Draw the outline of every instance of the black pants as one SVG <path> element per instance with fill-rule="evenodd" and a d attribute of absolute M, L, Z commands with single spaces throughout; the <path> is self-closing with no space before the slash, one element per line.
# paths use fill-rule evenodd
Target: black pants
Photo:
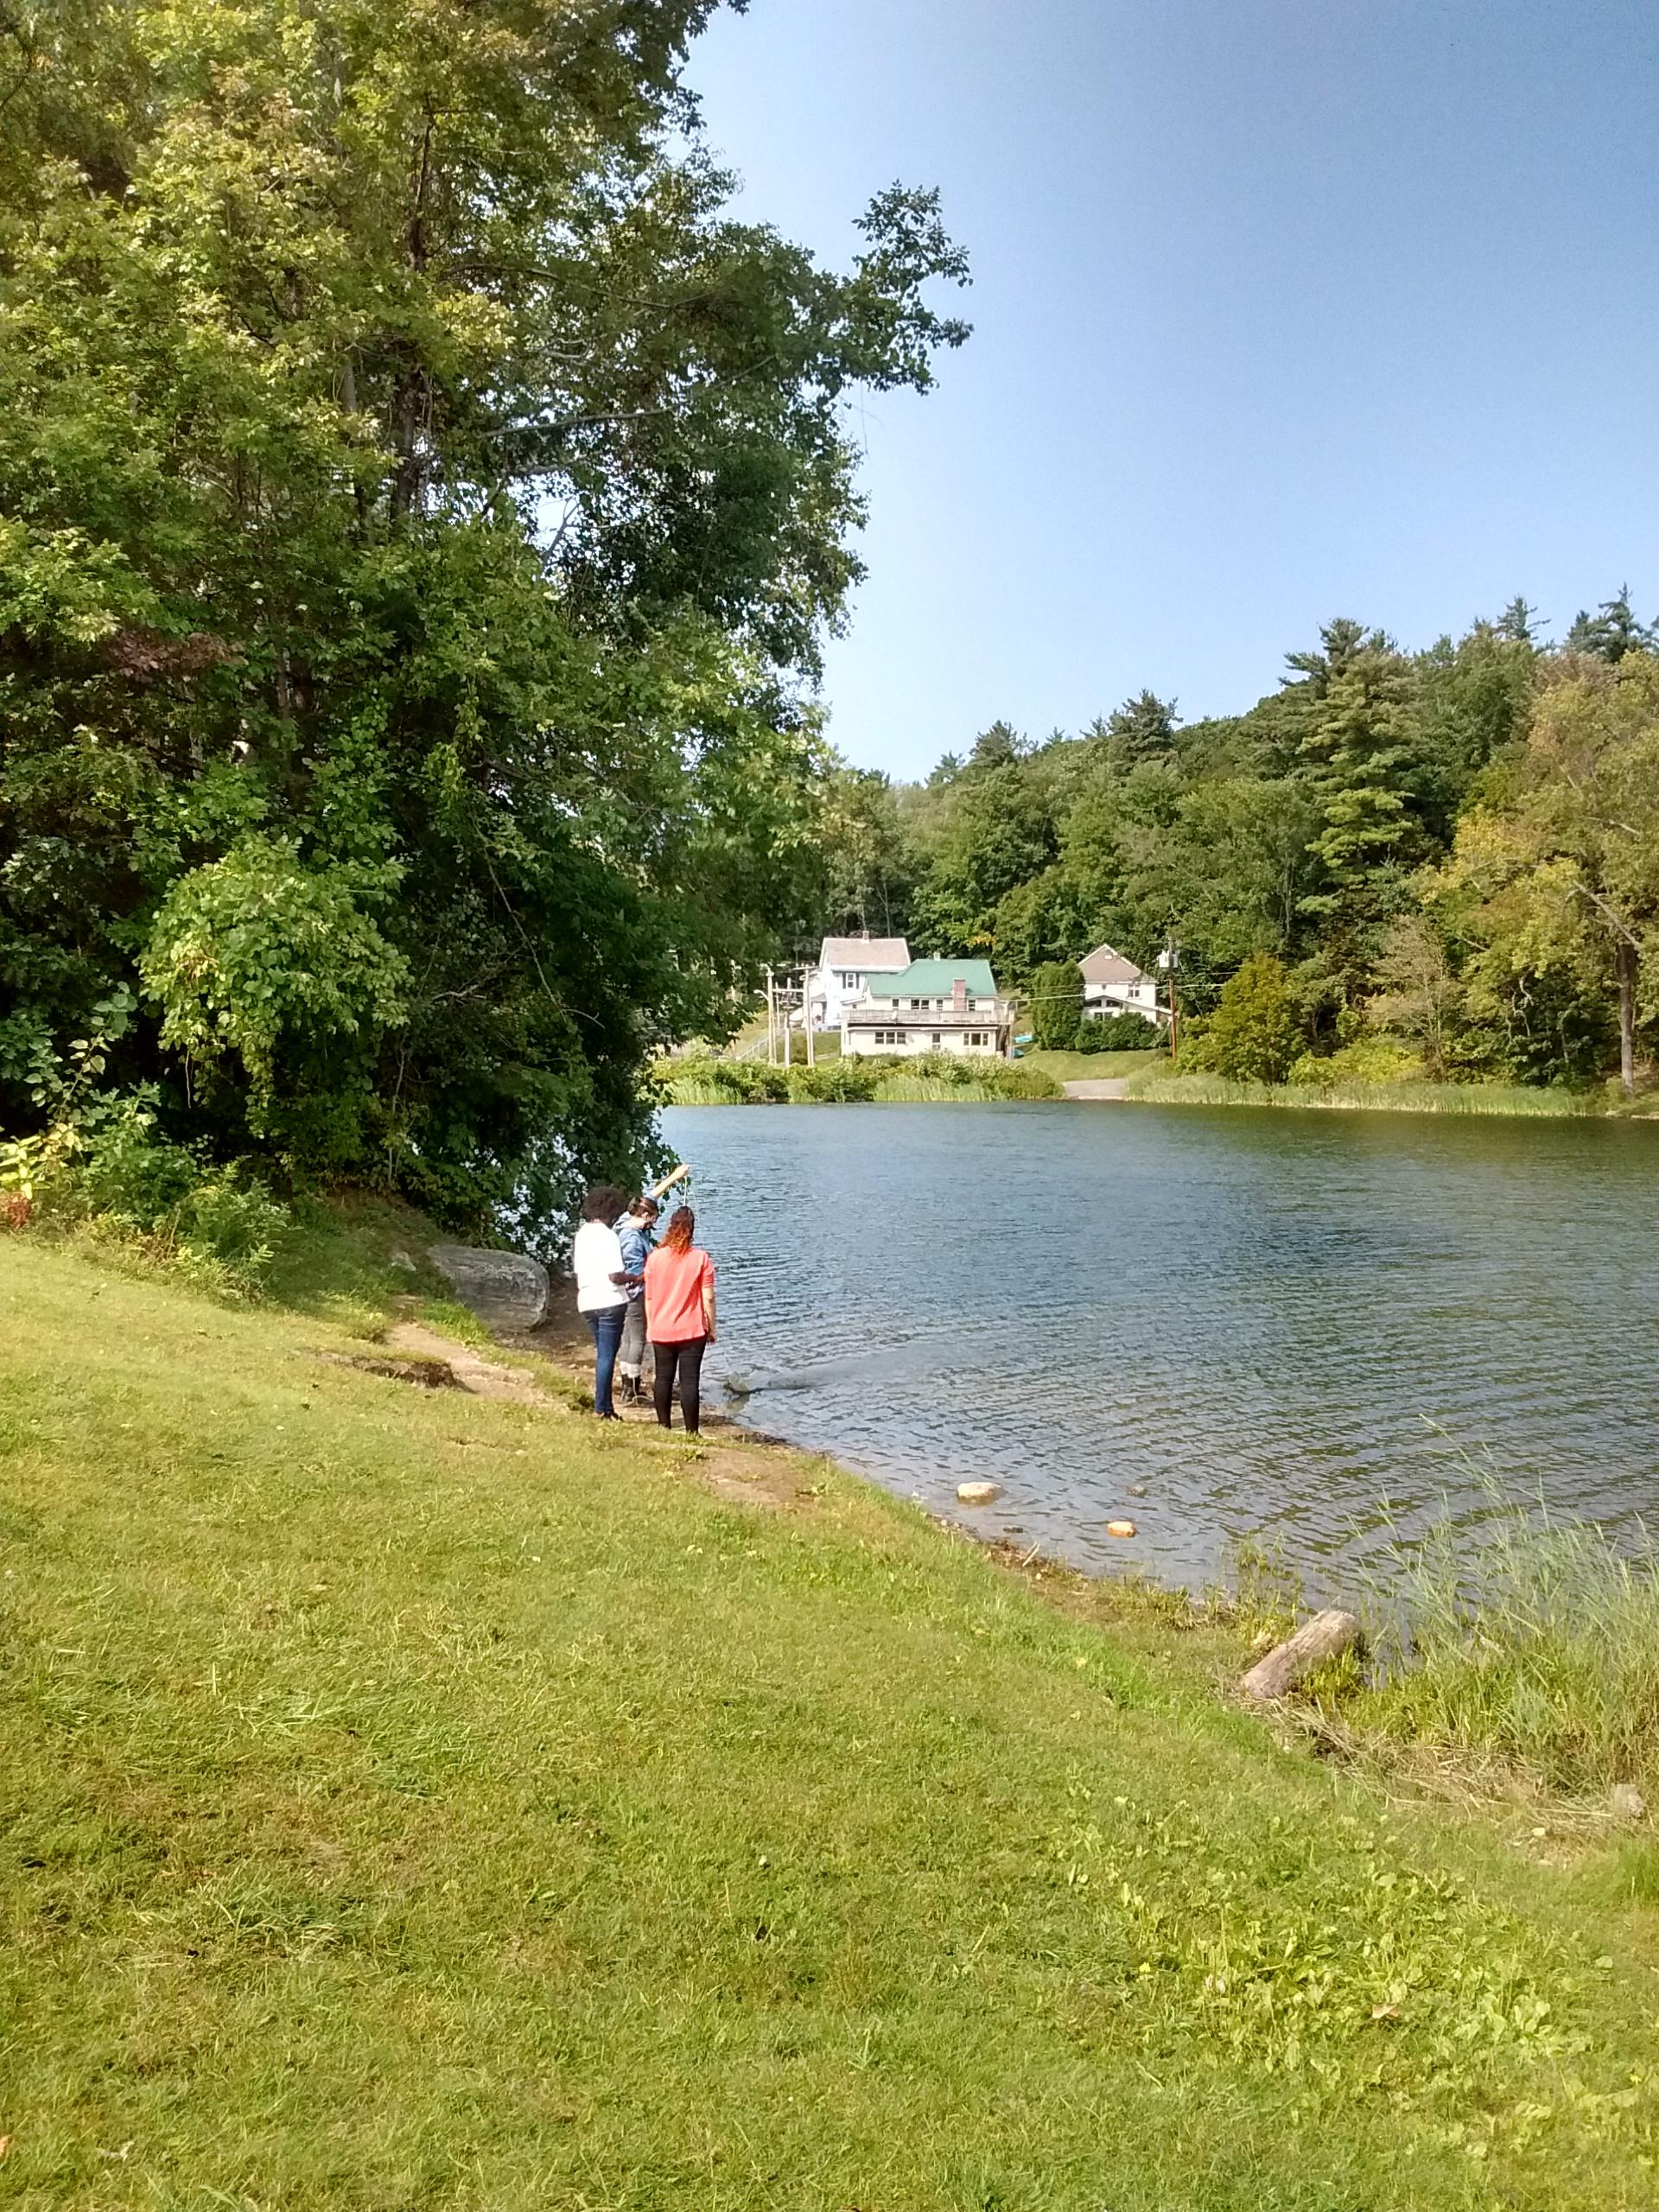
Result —
<path fill-rule="evenodd" d="M 709 1339 L 705 1336 L 678 1343 L 652 1343 L 654 1359 L 653 1393 L 657 1420 L 663 1427 L 671 1427 L 671 1409 L 677 1371 L 684 1428 L 690 1433 L 697 1433 L 700 1427 L 700 1374 Z"/>

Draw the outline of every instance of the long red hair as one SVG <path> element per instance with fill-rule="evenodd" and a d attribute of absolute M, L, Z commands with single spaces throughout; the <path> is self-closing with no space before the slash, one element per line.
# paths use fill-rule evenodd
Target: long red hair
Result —
<path fill-rule="evenodd" d="M 682 1205 L 675 1211 L 670 1218 L 663 1240 L 665 1249 L 683 1254 L 690 1248 L 695 1230 L 695 1216 L 691 1209 Z"/>

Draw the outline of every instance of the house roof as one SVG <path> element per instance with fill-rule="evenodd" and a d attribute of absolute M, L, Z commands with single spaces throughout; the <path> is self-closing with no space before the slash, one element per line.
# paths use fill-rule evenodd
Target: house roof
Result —
<path fill-rule="evenodd" d="M 1140 982 L 1147 980 L 1144 971 L 1118 953 L 1108 944 L 1102 944 L 1078 963 L 1084 982 L 1098 984 Z"/>
<path fill-rule="evenodd" d="M 866 973 L 898 971 L 910 965 L 910 953 L 905 938 L 876 938 L 862 935 L 848 937 L 827 936 L 823 941 L 818 965 L 823 969 L 850 969 Z"/>
<path fill-rule="evenodd" d="M 950 997 L 956 980 L 962 979 L 970 997 L 995 997 L 996 987 L 990 964 L 982 959 L 931 959 L 914 962 L 897 974 L 873 976 L 869 986 L 872 997 L 881 999 L 918 996 Z"/>

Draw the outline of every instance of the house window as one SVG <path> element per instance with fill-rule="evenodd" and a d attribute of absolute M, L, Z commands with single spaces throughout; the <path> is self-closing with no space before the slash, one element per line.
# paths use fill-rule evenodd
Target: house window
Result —
<path fill-rule="evenodd" d="M 942 1033 L 935 1031 L 931 1035 L 931 1044 L 933 1047 L 938 1047 L 942 1045 L 943 1039 Z"/>

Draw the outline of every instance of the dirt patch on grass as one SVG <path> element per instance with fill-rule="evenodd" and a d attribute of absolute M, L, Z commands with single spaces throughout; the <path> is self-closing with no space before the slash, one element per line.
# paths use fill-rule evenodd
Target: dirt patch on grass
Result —
<path fill-rule="evenodd" d="M 527 1404 L 561 1413 L 569 1409 L 544 1389 L 526 1371 L 484 1358 L 470 1348 L 416 1321 L 401 1322 L 388 1332 L 385 1343 L 391 1351 L 407 1355 L 409 1365 L 429 1363 L 445 1366 L 455 1387 L 476 1395 L 516 1403 Z"/>

